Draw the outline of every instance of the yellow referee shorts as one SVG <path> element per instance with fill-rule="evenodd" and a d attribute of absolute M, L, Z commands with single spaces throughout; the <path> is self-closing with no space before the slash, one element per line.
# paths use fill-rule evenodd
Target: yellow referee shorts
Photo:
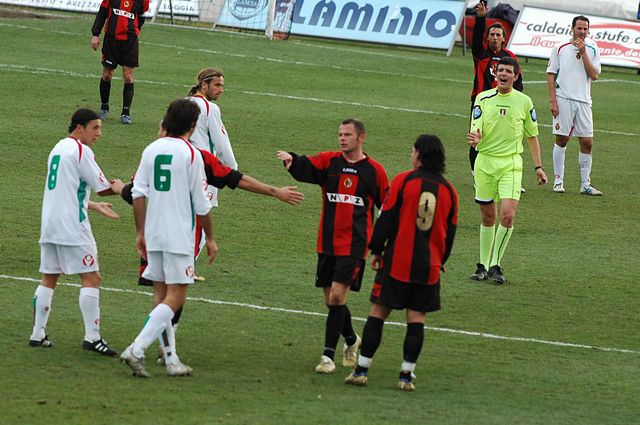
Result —
<path fill-rule="evenodd" d="M 501 199 L 510 199 L 519 200 L 522 179 L 523 161 L 520 154 L 516 154 L 509 156 L 491 156 L 480 152 L 477 157 L 474 168 L 475 194 L 475 201 L 481 204 L 485 204 L 498 201 Z"/>

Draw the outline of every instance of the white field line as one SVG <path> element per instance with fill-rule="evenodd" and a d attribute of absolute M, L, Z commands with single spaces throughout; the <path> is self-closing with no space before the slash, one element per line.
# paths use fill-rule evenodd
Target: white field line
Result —
<path fill-rule="evenodd" d="M 442 332 L 500 340 L 542 344 L 554 346 L 622 353 L 636 354 L 640 354 L 640 351 L 635 350 L 607 347 L 602 347 L 584 344 L 580 344 L 557 341 L 551 341 L 534 338 L 504 336 L 481 332 L 467 331 L 448 328 L 425 326 L 425 329 L 438 332 Z M 232 301 L 215 300 L 202 297 L 187 297 L 189 301 L 218 305 L 246 308 L 263 311 L 268 311 L 325 318 L 327 313 L 314 312 L 302 310 L 258 305 Z M 115 288 L 111 288 L 102 286 L 100 290 L 118 293 L 124 293 L 148 296 L 153 296 L 152 292 Z M 0 274 L 0 279 L 26 282 L 39 283 L 40 279 L 26 277 L 22 277 Z M 59 285 L 71 287 L 80 288 L 81 284 L 59 282 Z M 405 323 L 388 321 L 386 325 L 405 327 Z M 352 317 L 353 320 L 365 322 L 366 318 Z"/>
<path fill-rule="evenodd" d="M 190 51 L 215 55 L 266 61 L 291 65 L 324 68 L 352 73 L 366 73 L 384 75 L 395 77 L 454 82 L 464 84 L 471 84 L 471 79 L 454 79 L 424 75 L 407 74 L 395 72 L 344 67 L 337 65 L 318 64 L 299 61 L 291 61 L 275 58 L 256 56 L 199 48 L 192 48 L 181 46 L 157 43 L 143 42 L 141 44 L 175 50 Z M 371 55 L 423 62 L 450 64 L 449 60 L 425 54 L 423 57 L 411 56 L 389 53 L 368 51 L 363 49 L 347 48 L 335 46 L 328 46 L 302 41 L 291 41 L 287 43 L 302 45 L 306 47 L 342 51 L 356 54 Z M 29 30 L 42 31 L 58 34 L 80 36 L 80 34 L 66 31 L 50 30 L 34 27 L 4 23 L 0 22 L 0 26 Z M 640 81 L 616 79 L 601 79 L 596 83 L 616 83 L 640 85 Z M 548 84 L 546 80 L 525 80 L 525 84 Z M 240 33 L 225 33 L 229 36 L 245 36 Z M 532 71 L 527 72 L 547 75 L 545 71 Z M 167 26 L 167 24 L 154 24 L 161 26 Z"/>
<path fill-rule="evenodd" d="M 246 90 L 229 89 L 225 89 L 226 91 L 253 96 L 263 96 L 303 101 L 342 105 L 347 105 L 357 107 L 379 109 L 391 111 L 456 117 L 468 120 L 468 115 L 464 114 L 446 112 L 412 108 L 405 108 L 374 104 L 327 99 L 305 97 L 264 92 L 258 92 Z M 33 74 L 58 74 L 63 76 L 67 76 L 93 79 L 100 78 L 100 74 L 92 74 L 80 73 L 72 71 L 40 67 L 32 67 L 28 65 L 23 65 L 0 63 L 0 72 L 4 71 L 19 72 Z M 136 82 L 140 83 L 164 86 L 191 88 L 191 85 L 148 80 L 137 79 Z M 634 133 L 598 129 L 594 129 L 594 132 L 617 135 L 637 137 L 639 135 Z M 547 124 L 539 123 L 539 127 L 551 127 L 551 125 Z M 120 77 L 114 76 L 115 81 Z"/>

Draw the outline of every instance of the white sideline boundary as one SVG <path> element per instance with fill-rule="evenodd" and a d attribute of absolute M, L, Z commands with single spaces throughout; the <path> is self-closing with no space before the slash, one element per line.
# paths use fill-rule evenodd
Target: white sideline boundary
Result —
<path fill-rule="evenodd" d="M 462 114 L 428 110 L 398 107 L 357 102 L 350 102 L 338 100 L 315 98 L 281 94 L 264 92 L 258 92 L 247 90 L 225 89 L 227 91 L 252 96 L 262 96 L 302 101 L 332 104 L 347 105 L 358 107 L 379 109 L 391 111 L 456 117 L 468 120 L 469 116 L 466 114 Z M 58 69 L 39 67 L 34 67 L 27 65 L 0 63 L 0 72 L 4 70 L 34 74 L 41 74 L 48 75 L 55 74 L 66 76 L 95 79 L 100 78 L 100 74 L 88 74 Z M 164 86 L 191 88 L 193 86 L 185 84 L 171 83 L 149 80 L 137 79 L 136 82 L 140 83 Z M 638 134 L 633 133 L 598 129 L 594 129 L 594 132 L 626 136 L 637 137 Z M 552 125 L 539 123 L 539 127 L 545 127 L 550 128 Z M 113 80 L 119 80 L 122 78 L 114 76 Z M 195 49 L 201 51 L 204 49 Z"/>
<path fill-rule="evenodd" d="M 601 347 L 592 345 L 555 341 L 551 341 L 534 338 L 504 336 L 483 332 L 467 331 L 448 328 L 425 326 L 425 329 L 433 331 L 499 340 L 541 344 L 562 347 L 631 354 L 640 354 L 640 351 L 610 347 Z M 263 311 L 320 317 L 325 318 L 327 313 L 322 313 L 302 310 L 268 306 L 264 306 L 232 301 L 217 300 L 200 297 L 187 297 L 188 301 L 219 305 L 246 308 Z M 153 293 L 145 291 L 116 288 L 111 288 L 102 286 L 100 290 L 110 292 L 142 295 L 151 297 Z M 0 274 L 0 279 L 37 283 L 42 280 L 28 277 L 23 277 Z M 80 288 L 81 284 L 60 282 L 57 285 Z M 386 325 L 405 327 L 405 323 L 388 321 Z M 352 320 L 366 322 L 366 318 L 352 317 Z"/>

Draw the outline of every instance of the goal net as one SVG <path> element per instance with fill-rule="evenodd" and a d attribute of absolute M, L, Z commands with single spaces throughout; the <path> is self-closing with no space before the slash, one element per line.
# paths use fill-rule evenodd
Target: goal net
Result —
<path fill-rule="evenodd" d="M 151 11 L 153 22 L 166 23 L 174 25 L 186 25 L 210 28 L 225 28 L 242 30 L 259 33 L 264 33 L 267 38 L 287 39 L 290 33 L 295 0 L 157 0 L 151 3 Z"/>

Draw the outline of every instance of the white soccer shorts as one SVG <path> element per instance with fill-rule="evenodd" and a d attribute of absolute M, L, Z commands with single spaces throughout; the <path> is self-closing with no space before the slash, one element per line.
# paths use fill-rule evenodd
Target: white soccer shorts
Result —
<path fill-rule="evenodd" d="M 194 264 L 194 259 L 193 255 L 189 255 L 170 253 L 162 251 L 147 251 L 147 257 L 148 265 L 141 276 L 154 282 L 163 282 L 167 284 L 193 284 L 195 273 Z"/>
<path fill-rule="evenodd" d="M 558 116 L 553 118 L 553 135 L 584 137 L 593 137 L 593 127 L 592 108 L 590 104 L 560 97 L 557 97 L 558 110 L 559 110 Z"/>
<path fill-rule="evenodd" d="M 52 244 L 54 243 L 41 243 L 41 253 L 40 272 L 44 274 L 62 274 L 71 275 L 75 274 L 95 272 L 99 271 L 99 266 L 97 249 L 96 245 L 75 246 Z"/>

